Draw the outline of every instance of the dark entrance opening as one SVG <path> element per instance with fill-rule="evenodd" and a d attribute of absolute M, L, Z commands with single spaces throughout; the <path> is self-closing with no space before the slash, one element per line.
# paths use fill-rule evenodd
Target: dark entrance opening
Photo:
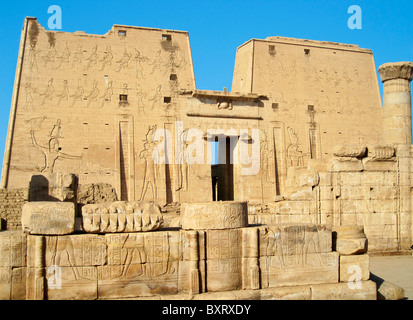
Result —
<path fill-rule="evenodd" d="M 233 156 L 234 151 L 235 147 L 235 143 L 231 143 L 231 139 L 238 139 L 238 137 L 226 137 L 225 139 L 221 138 L 221 139 L 216 138 L 216 143 L 211 143 L 215 150 L 218 154 L 218 164 L 212 163 L 211 167 L 212 189 L 213 201 L 234 201 L 234 179 Z"/>

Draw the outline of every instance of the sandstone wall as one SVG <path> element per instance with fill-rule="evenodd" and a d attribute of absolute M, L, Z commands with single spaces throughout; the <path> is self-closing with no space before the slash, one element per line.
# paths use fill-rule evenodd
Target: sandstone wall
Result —
<path fill-rule="evenodd" d="M 360 230 L 338 230 L 335 242 L 331 226 L 312 224 L 278 224 L 255 226 L 247 226 L 247 204 L 238 202 L 217 203 L 212 211 L 207 204 L 189 204 L 182 209 L 182 229 L 138 232 L 112 233 L 119 230 L 102 229 L 100 234 L 83 233 L 62 235 L 61 225 L 62 219 L 71 217 L 74 224 L 74 207 L 71 213 L 59 211 L 63 207 L 67 209 L 71 203 L 47 202 L 24 207 L 32 214 L 38 214 L 41 205 L 43 217 L 33 220 L 28 219 L 26 231 L 35 231 L 33 227 L 52 225 L 57 229 L 48 229 L 48 235 L 8 231 L 0 231 L 0 299 L 5 300 L 57 300 L 80 299 L 80 300 L 133 298 L 138 299 L 201 299 L 217 292 L 224 300 L 228 294 L 235 295 L 245 292 L 247 296 L 265 299 L 327 299 L 331 298 L 352 299 L 376 299 L 376 286 L 369 280 L 368 259 L 365 243 L 358 243 L 353 251 L 349 251 L 345 241 L 351 241 L 353 233 L 359 236 Z M 120 222 L 123 212 L 110 212 L 110 218 L 100 215 L 100 221 Z M 349 279 L 347 271 L 356 266 L 360 272 L 353 279 Z M 194 210 L 200 211 L 196 220 L 192 218 Z M 98 209 L 93 204 L 83 208 Z M 219 223 L 219 229 L 212 223 Z M 89 209 L 85 214 L 92 214 Z"/>
<path fill-rule="evenodd" d="M 396 252 L 409 250 L 413 243 L 412 236 L 412 213 L 407 209 L 410 205 L 411 197 L 410 193 L 401 182 L 405 176 L 410 177 L 411 172 L 406 172 L 396 157 L 396 151 L 394 147 L 378 146 L 363 149 L 370 151 L 359 158 L 350 152 L 341 157 L 336 157 L 326 161 L 311 161 L 307 170 L 298 169 L 290 172 L 289 184 L 292 191 L 282 197 L 278 197 L 275 202 L 264 205 L 250 203 L 249 214 L 250 223 L 321 223 L 336 226 L 343 226 L 356 225 L 363 226 L 368 239 L 369 252 Z M 360 149 L 354 147 L 350 150 Z"/>
<path fill-rule="evenodd" d="M 7 225 L 7 230 L 21 230 L 21 214 L 23 205 L 28 201 L 28 188 L 22 188 L 20 189 L 0 189 L 0 219 L 2 219 L 6 222 L 3 222 L 5 228 Z"/>

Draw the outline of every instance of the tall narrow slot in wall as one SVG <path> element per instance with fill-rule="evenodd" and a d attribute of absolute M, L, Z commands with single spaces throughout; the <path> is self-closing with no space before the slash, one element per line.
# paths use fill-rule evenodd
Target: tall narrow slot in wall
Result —
<path fill-rule="evenodd" d="M 129 122 L 125 121 L 120 121 L 119 123 L 120 157 L 120 175 L 121 197 L 121 201 L 129 201 L 129 187 L 130 183 L 129 179 L 130 175 L 130 158 L 129 160 L 130 155 L 129 148 L 130 144 L 129 137 Z"/>
<path fill-rule="evenodd" d="M 218 188 L 217 201 L 234 201 L 234 174 L 233 155 L 235 147 L 235 142 L 232 146 L 231 139 L 236 139 L 233 137 L 227 137 L 221 141 L 218 141 L 218 158 L 219 162 L 218 169 Z"/>
<path fill-rule="evenodd" d="M 281 154 L 282 146 L 280 142 L 282 141 L 282 132 L 280 127 L 274 127 L 273 130 L 273 139 L 274 157 L 275 187 L 276 195 L 281 195 L 281 183 L 280 172 L 282 163 L 282 159 Z"/>
<path fill-rule="evenodd" d="M 166 201 L 168 204 L 174 202 L 174 195 L 175 191 L 174 182 L 174 168 L 173 163 L 174 163 L 173 159 L 168 158 L 173 155 L 174 146 L 172 145 L 175 141 L 171 141 L 169 145 L 167 139 L 167 132 L 174 132 L 174 128 L 172 123 L 165 123 L 164 126 L 165 131 L 164 135 L 165 139 L 164 138 L 165 161 L 165 179 L 166 197 Z M 168 150 L 171 146 L 172 150 Z"/>
<path fill-rule="evenodd" d="M 311 129 L 309 130 L 310 146 L 310 158 L 312 159 L 316 159 L 317 157 L 317 151 L 316 134 L 316 130 Z"/>

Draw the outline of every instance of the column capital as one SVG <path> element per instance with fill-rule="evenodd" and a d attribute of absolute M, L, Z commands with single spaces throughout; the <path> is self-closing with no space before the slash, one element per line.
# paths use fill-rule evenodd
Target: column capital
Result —
<path fill-rule="evenodd" d="M 380 73 L 381 79 L 383 83 L 389 80 L 400 79 L 404 79 L 410 81 L 408 82 L 412 81 L 413 77 L 413 63 L 411 62 L 399 62 L 395 63 L 386 63 L 379 67 L 378 72 Z"/>

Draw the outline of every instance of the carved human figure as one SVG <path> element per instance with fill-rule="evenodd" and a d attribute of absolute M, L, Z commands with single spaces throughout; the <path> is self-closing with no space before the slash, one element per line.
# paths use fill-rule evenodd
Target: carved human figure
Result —
<path fill-rule="evenodd" d="M 155 125 L 149 128 L 148 132 L 146 136 L 146 141 L 144 144 L 144 149 L 139 153 L 139 158 L 144 160 L 145 164 L 144 177 L 144 181 L 142 189 L 141 196 L 140 200 L 144 200 L 147 192 L 150 187 L 152 194 L 152 199 L 157 201 L 157 194 L 156 173 L 155 164 L 153 160 L 153 155 L 156 144 L 152 140 L 152 136 L 156 129 L 156 125 Z"/>
<path fill-rule="evenodd" d="M 69 81 L 65 80 L 63 82 L 63 88 L 61 92 L 56 95 L 56 96 L 58 99 L 57 105 L 60 105 L 61 101 L 64 100 L 68 100 L 69 96 L 69 91 L 68 82 Z"/>
<path fill-rule="evenodd" d="M 33 145 L 41 151 L 42 151 L 45 157 L 45 167 L 40 171 L 43 173 L 53 173 L 54 167 L 57 159 L 61 158 L 62 159 L 81 159 L 81 156 L 74 156 L 66 154 L 62 152 L 59 146 L 59 141 L 56 137 L 52 137 L 49 141 L 47 147 L 42 146 L 37 143 L 34 133 L 34 129 L 30 131 Z"/>
<path fill-rule="evenodd" d="M 143 99 L 145 96 L 145 94 L 143 90 L 139 84 L 137 84 L 136 87 L 137 104 L 138 106 L 138 113 L 145 113 L 144 110 L 144 104 Z"/>
<path fill-rule="evenodd" d="M 73 107 L 75 105 L 76 101 L 82 101 L 83 99 L 84 90 L 82 86 L 79 84 L 81 83 L 79 79 L 78 84 L 78 85 L 73 95 L 70 95 L 70 98 L 73 98 L 73 100 L 70 106 L 71 107 Z"/>
<path fill-rule="evenodd" d="M 271 158 L 273 158 L 273 151 L 269 144 L 267 136 L 267 134 L 264 129 L 263 131 L 262 129 L 261 154 L 261 167 L 263 175 L 263 177 L 265 181 L 270 183 L 274 183 L 274 178 L 273 180 L 274 173 L 272 169 L 271 162 Z"/>
<path fill-rule="evenodd" d="M 144 62 L 146 62 L 150 60 L 146 57 L 141 55 L 140 50 L 139 52 L 136 48 L 135 50 L 135 54 L 134 59 L 136 63 L 136 78 L 139 79 L 144 79 L 143 72 L 144 70 L 142 64 Z"/>
<path fill-rule="evenodd" d="M 161 89 L 162 91 L 162 86 L 160 85 L 159 84 L 155 90 L 155 92 L 154 96 L 148 101 L 152 102 L 152 109 L 154 109 L 156 105 L 162 98 L 162 94 Z"/>
<path fill-rule="evenodd" d="M 180 160 L 183 163 L 179 163 L 175 166 L 177 166 L 178 184 L 176 191 L 183 190 L 188 190 L 189 165 L 186 160 L 185 162 L 184 156 L 187 145 L 188 147 L 188 143 L 186 140 L 188 129 L 186 129 L 181 132 L 179 143 L 182 143 L 182 148 L 177 148 L 176 153 L 176 158 Z"/>
<path fill-rule="evenodd" d="M 33 94 L 35 90 L 32 88 L 31 83 L 27 83 L 23 86 L 25 87 L 26 99 L 26 108 L 30 110 L 31 109 L 33 109 L 33 103 L 34 101 Z"/>
<path fill-rule="evenodd" d="M 119 66 L 116 72 L 120 72 L 123 68 L 124 69 L 128 68 L 128 64 L 130 59 L 131 59 L 131 54 L 128 53 L 126 49 L 125 48 L 123 55 L 121 59 L 116 62 L 120 65 Z"/>
<path fill-rule="evenodd" d="M 87 64 L 86 68 L 89 69 L 92 65 L 96 65 L 96 64 L 98 60 L 97 48 L 98 48 L 96 44 L 92 49 L 92 51 L 90 55 L 86 58 Z"/>
<path fill-rule="evenodd" d="M 162 65 L 161 50 L 158 50 L 155 55 L 155 56 L 154 60 L 150 63 L 148 64 L 152 66 L 152 72 L 151 70 L 150 75 L 154 74 L 155 71 L 159 69 L 160 70 Z"/>
<path fill-rule="evenodd" d="M 42 56 L 42 59 L 44 63 L 44 66 L 47 67 L 49 63 L 53 63 L 55 61 L 55 57 L 57 54 L 57 52 L 54 45 L 51 45 L 44 56 Z"/>
<path fill-rule="evenodd" d="M 62 120 L 58 119 L 52 129 L 49 136 L 57 139 L 62 137 L 61 132 L 61 121 Z"/>
<path fill-rule="evenodd" d="M 73 55 L 73 61 L 72 59 L 73 67 L 74 69 L 77 66 L 82 66 L 84 56 L 83 55 L 83 51 L 82 47 L 78 46 L 76 50 Z"/>
<path fill-rule="evenodd" d="M 287 148 L 287 156 L 290 160 L 290 165 L 293 166 L 304 166 L 304 157 L 308 156 L 308 154 L 304 154 L 300 149 L 297 132 L 293 129 L 289 127 L 288 128 L 288 132 L 290 140 L 290 144 Z"/>
<path fill-rule="evenodd" d="M 111 46 L 107 46 L 106 51 L 105 50 L 102 60 L 101 58 L 102 66 L 100 71 L 103 71 L 107 65 L 111 65 L 112 64 L 113 56 L 111 49 Z"/>
<path fill-rule="evenodd" d="M 101 105 L 100 107 L 102 108 L 106 102 L 110 102 L 113 95 L 113 81 L 110 81 L 108 84 L 107 88 L 106 88 L 104 93 L 102 97 L 101 95 L 102 101 Z"/>
<path fill-rule="evenodd" d="M 37 59 L 38 51 L 35 46 L 36 45 L 32 45 L 31 44 L 29 53 L 30 57 L 29 68 L 31 70 L 35 69 L 36 71 L 38 68 L 37 63 Z"/>
<path fill-rule="evenodd" d="M 48 247 L 52 247 L 52 261 L 53 265 L 57 266 L 61 266 L 61 260 L 63 255 L 67 257 L 69 263 L 74 276 L 75 280 L 82 278 L 79 272 L 78 264 L 77 264 L 74 252 L 74 247 L 70 236 L 65 236 L 61 237 L 49 237 L 50 242 Z"/>
<path fill-rule="evenodd" d="M 42 96 L 42 103 L 43 105 L 46 101 L 47 100 L 52 100 L 53 98 L 54 92 L 55 90 L 53 86 L 53 78 L 51 78 L 48 82 L 46 89 L 41 93 L 40 94 L 41 98 Z"/>
<path fill-rule="evenodd" d="M 91 102 L 96 102 L 97 99 L 99 94 L 99 89 L 97 88 L 98 82 L 95 80 L 93 83 L 92 88 L 88 96 L 86 96 L 87 100 L 88 100 L 87 107 L 89 106 Z"/>
<path fill-rule="evenodd" d="M 57 59 L 59 62 L 58 66 L 55 68 L 58 69 L 65 63 L 69 63 L 71 54 L 71 52 L 68 46 L 67 41 L 66 44 L 65 48 L 61 54 L 59 55 L 58 55 Z"/>

